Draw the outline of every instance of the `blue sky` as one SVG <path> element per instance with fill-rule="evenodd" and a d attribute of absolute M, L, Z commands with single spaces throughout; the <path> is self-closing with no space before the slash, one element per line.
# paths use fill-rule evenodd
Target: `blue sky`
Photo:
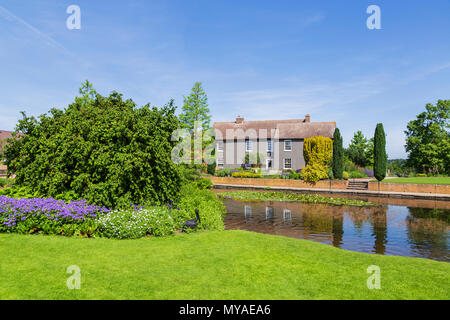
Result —
<path fill-rule="evenodd" d="M 13 130 L 21 110 L 30 115 L 40 115 L 53 107 L 64 108 L 73 101 L 83 80 L 90 79 L 99 93 L 106 95 L 115 89 L 140 105 L 148 103 L 161 106 L 173 98 L 181 108 L 184 95 L 188 95 L 195 81 L 201 81 L 207 93 L 214 121 L 231 121 L 239 114 L 249 120 L 303 118 L 309 112 L 313 121 L 336 121 L 344 137 L 344 144 L 348 144 L 355 131 L 361 129 L 366 136 L 372 136 L 377 122 L 383 122 L 388 138 L 387 147 L 390 158 L 405 157 L 403 132 L 407 123 L 424 110 L 425 104 L 450 98 L 450 0 L 420 1 L 369 1 L 357 0 L 335 1 L 231 1 L 207 0 L 152 1 L 146 0 L 122 1 L 0 0 L 0 129 Z M 66 29 L 67 7 L 73 3 L 81 8 L 81 30 Z M 381 30 L 368 30 L 366 8 L 373 3 L 381 8 Z"/>

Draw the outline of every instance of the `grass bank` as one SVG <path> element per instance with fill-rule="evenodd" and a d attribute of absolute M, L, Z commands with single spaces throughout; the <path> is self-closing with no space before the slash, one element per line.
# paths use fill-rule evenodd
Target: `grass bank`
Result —
<path fill-rule="evenodd" d="M 136 240 L 89 239 L 7 234 L 0 234 L 0 299 L 448 299 L 450 295 L 450 264 L 425 259 L 372 255 L 341 250 L 330 246 L 308 241 L 241 231 L 231 231 L 217 232 L 210 231 L 159 238 L 147 238 Z M 73 264 L 81 268 L 81 290 L 68 290 L 66 286 L 67 268 Z M 367 267 L 375 264 L 381 268 L 381 290 L 368 290 L 366 283 L 368 276 Z"/>
<path fill-rule="evenodd" d="M 386 179 L 381 182 L 390 183 L 401 183 L 422 184 L 435 184 L 450 185 L 450 177 L 407 177 L 409 178 L 404 178 Z M 372 180 L 375 181 L 377 180 Z"/>
<path fill-rule="evenodd" d="M 313 203 L 328 204 L 333 205 L 356 206 L 362 207 L 367 206 L 378 206 L 378 205 L 370 202 L 358 200 L 342 198 L 334 198 L 311 194 L 303 194 L 283 192 L 263 191 L 233 191 L 218 193 L 219 197 L 230 198 L 236 200 L 259 201 L 279 201 L 292 202 Z"/>

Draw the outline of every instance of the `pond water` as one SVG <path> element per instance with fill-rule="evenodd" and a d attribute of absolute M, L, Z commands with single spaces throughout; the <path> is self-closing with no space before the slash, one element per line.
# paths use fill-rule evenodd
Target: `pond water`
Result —
<path fill-rule="evenodd" d="M 252 202 L 223 199 L 228 213 L 225 219 L 225 225 L 228 230 L 237 229 L 309 240 L 327 244 L 343 249 L 354 251 L 377 254 L 428 258 L 441 261 L 450 262 L 449 245 L 450 203 L 430 200 L 406 200 L 396 199 L 351 197 L 379 203 L 380 207 L 346 207 L 317 204 L 310 204 L 286 202 Z"/>

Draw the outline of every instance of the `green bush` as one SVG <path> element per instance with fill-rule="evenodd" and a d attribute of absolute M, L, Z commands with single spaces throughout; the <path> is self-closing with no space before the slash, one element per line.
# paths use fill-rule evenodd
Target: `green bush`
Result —
<path fill-rule="evenodd" d="M 310 165 L 307 165 L 302 171 L 302 177 L 304 181 L 314 183 L 318 182 L 320 180 L 327 179 L 328 177 L 327 171 L 328 171 L 327 167 L 319 164 L 314 164 Z"/>
<path fill-rule="evenodd" d="M 0 178 L 0 188 L 6 187 L 8 186 L 12 186 L 14 184 L 14 180 L 12 179 L 10 179 Z"/>
<path fill-rule="evenodd" d="M 353 171 L 349 173 L 349 178 L 363 178 L 367 177 L 367 174 L 363 171 Z"/>
<path fill-rule="evenodd" d="M 143 237 L 147 235 L 162 236 L 173 234 L 177 229 L 181 229 L 181 217 L 179 210 L 170 208 L 166 206 L 156 207 L 150 207 L 142 208 L 138 210 L 132 209 L 119 210 L 113 211 L 102 216 L 98 220 L 98 228 L 102 235 L 109 238 L 124 239 L 135 239 Z"/>
<path fill-rule="evenodd" d="M 184 221 L 195 218 L 195 209 L 199 209 L 199 213 L 201 222 L 199 225 L 199 229 L 212 230 L 224 230 L 224 225 L 223 220 L 226 214 L 226 209 L 222 202 L 219 199 L 216 194 L 208 190 L 200 190 L 194 185 L 188 184 L 183 186 L 181 190 L 180 199 L 177 205 L 180 209 L 181 216 L 181 220 Z"/>
<path fill-rule="evenodd" d="M 300 174 L 295 171 L 291 171 L 289 174 L 289 179 L 297 179 L 295 180 L 301 179 L 301 178 Z"/>
<path fill-rule="evenodd" d="M 262 178 L 262 174 L 258 173 L 246 172 L 241 171 L 243 172 L 234 172 L 232 175 L 232 177 L 237 178 Z"/>
<path fill-rule="evenodd" d="M 33 193 L 30 188 L 24 187 L 12 186 L 14 187 L 11 187 L 0 190 L 0 196 L 4 196 L 12 198 L 20 199 L 21 198 L 35 198 L 39 197 L 38 193 Z"/>
<path fill-rule="evenodd" d="M 219 177 L 230 177 L 232 173 L 231 172 L 232 170 L 228 168 L 223 168 L 216 171 L 215 175 Z"/>
<path fill-rule="evenodd" d="M 201 178 L 197 180 L 196 181 L 195 183 L 200 190 L 209 189 L 211 189 L 214 185 L 210 179 L 206 178 Z"/>
<path fill-rule="evenodd" d="M 178 166 L 171 161 L 171 152 L 176 142 L 171 141 L 172 132 L 180 127 L 172 101 L 166 106 L 160 109 L 147 105 L 139 109 L 132 100 L 123 100 L 122 95 L 115 92 L 108 97 L 104 97 L 95 93 L 87 83 L 80 92 L 84 95 L 76 98 L 74 103 L 63 110 L 54 109 L 38 118 L 23 116 L 16 127 L 16 131 L 26 134 L 22 137 L 9 139 L 5 152 L 9 173 L 16 173 L 16 184 L 22 187 L 27 187 L 45 197 L 63 195 L 71 191 L 76 198 L 85 199 L 90 203 L 102 205 L 112 209 L 132 203 L 138 204 L 148 201 L 154 203 L 162 203 L 167 199 L 175 199 L 182 184 L 182 178 Z"/>
<path fill-rule="evenodd" d="M 346 171 L 344 171 L 343 174 L 343 178 L 344 180 L 348 180 L 349 178 L 349 173 Z"/>

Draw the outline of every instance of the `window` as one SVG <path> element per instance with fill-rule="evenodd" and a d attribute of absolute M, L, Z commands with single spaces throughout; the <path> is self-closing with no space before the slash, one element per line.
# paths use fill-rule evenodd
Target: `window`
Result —
<path fill-rule="evenodd" d="M 292 140 L 285 140 L 284 143 L 284 151 L 292 151 Z"/>
<path fill-rule="evenodd" d="M 274 211 L 273 207 L 266 207 L 266 220 L 268 220 L 273 219 L 274 215 Z"/>
<path fill-rule="evenodd" d="M 249 206 L 245 206 L 245 219 L 250 219 L 252 215 L 252 208 Z"/>
<path fill-rule="evenodd" d="M 284 169 L 292 169 L 292 163 L 291 158 L 285 158 L 284 161 Z"/>
<path fill-rule="evenodd" d="M 224 168 L 224 159 L 218 158 L 217 160 L 217 164 L 219 168 Z"/>
<path fill-rule="evenodd" d="M 285 209 L 283 211 L 283 219 L 286 220 L 291 220 L 291 210 Z"/>
<path fill-rule="evenodd" d="M 222 151 L 224 150 L 224 142 L 222 141 L 218 141 L 217 144 L 217 151 L 221 152 Z"/>
<path fill-rule="evenodd" d="M 267 152 L 272 152 L 272 140 L 267 140 Z"/>
<path fill-rule="evenodd" d="M 251 152 L 252 150 L 252 141 L 248 140 L 246 140 L 246 152 Z"/>

